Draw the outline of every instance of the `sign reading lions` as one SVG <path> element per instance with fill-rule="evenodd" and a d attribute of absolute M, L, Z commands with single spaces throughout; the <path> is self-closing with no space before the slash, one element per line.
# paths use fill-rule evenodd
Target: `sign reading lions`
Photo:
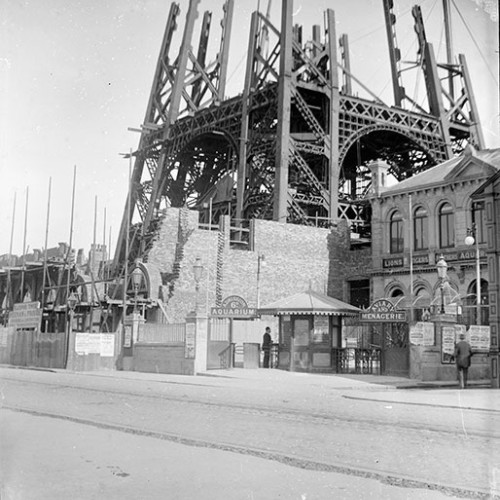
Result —
<path fill-rule="evenodd" d="M 249 308 L 245 300 L 241 296 L 232 295 L 224 299 L 220 307 L 211 307 L 211 315 L 216 317 L 233 318 L 252 318 L 256 316 L 256 308 Z"/>
<path fill-rule="evenodd" d="M 363 310 L 361 314 L 361 322 L 406 322 L 407 320 L 405 311 L 400 311 L 396 310 L 393 303 L 386 299 L 379 299 L 372 303 L 372 304 L 367 310 Z"/>

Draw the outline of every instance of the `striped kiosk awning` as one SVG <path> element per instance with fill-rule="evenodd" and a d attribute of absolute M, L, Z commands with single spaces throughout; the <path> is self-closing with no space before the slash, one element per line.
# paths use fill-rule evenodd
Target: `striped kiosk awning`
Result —
<path fill-rule="evenodd" d="M 352 316 L 357 316 L 361 311 L 360 309 L 347 303 L 320 293 L 310 290 L 310 291 L 299 293 L 276 301 L 262 307 L 257 310 L 258 314 L 263 315 L 329 315 Z"/>

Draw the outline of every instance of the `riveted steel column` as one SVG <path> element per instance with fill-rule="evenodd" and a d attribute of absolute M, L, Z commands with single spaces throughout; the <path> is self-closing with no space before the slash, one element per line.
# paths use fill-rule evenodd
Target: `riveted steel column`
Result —
<path fill-rule="evenodd" d="M 292 83 L 292 51 L 293 37 L 292 24 L 293 4 L 293 0 L 283 0 L 282 5 L 282 16 L 280 40 L 280 68 L 278 80 L 278 112 L 277 117 L 278 121 L 276 143 L 275 185 L 274 196 L 274 211 L 273 220 L 280 222 L 287 222 L 288 179 L 290 134 L 291 89 Z"/>
<path fill-rule="evenodd" d="M 234 0 L 227 0 L 224 6 L 224 17 L 222 22 L 221 45 L 219 53 L 219 61 L 220 67 L 219 74 L 218 97 L 218 102 L 224 101 L 227 76 L 227 71 L 230 41 L 230 36 L 232 28 L 232 24 L 234 8 Z"/>
<path fill-rule="evenodd" d="M 161 107 L 161 100 L 159 97 L 164 89 L 164 83 L 162 77 L 169 55 L 172 38 L 177 26 L 177 18 L 180 12 L 179 3 L 172 3 L 169 14 L 156 67 L 152 86 L 144 119 L 144 124 L 158 123 L 166 123 L 166 118 Z M 119 231 L 113 265 L 114 269 L 118 270 L 120 262 L 126 262 L 128 255 L 125 255 L 125 239 L 128 238 L 127 229 L 133 217 L 133 210 L 130 214 L 127 208 L 129 204 L 135 209 L 138 197 L 137 188 L 140 184 L 144 167 L 144 159 L 141 157 L 136 157 L 133 170 L 131 184 L 132 188 L 128 191 L 124 214 Z M 139 143 L 138 150 L 141 151 L 146 145 L 148 141 L 147 135 L 150 131 L 143 131 Z"/>
<path fill-rule="evenodd" d="M 336 220 L 338 217 L 338 210 L 339 174 L 340 170 L 339 159 L 339 111 L 340 105 L 339 82 L 337 52 L 337 48 L 334 11 L 328 8 L 327 13 L 328 56 L 330 65 L 329 78 L 330 107 L 329 112 L 329 133 L 327 137 L 329 141 L 329 204 L 330 208 L 329 215 L 330 220 Z"/>
<path fill-rule="evenodd" d="M 198 15 L 197 7 L 200 0 L 190 0 L 186 19 L 186 23 L 183 34 L 183 37 L 179 52 L 179 60 L 172 90 L 172 98 L 168 114 L 168 125 L 174 123 L 178 116 L 180 107 L 180 103 L 184 87 L 187 64 L 191 48 L 191 43 L 194 27 L 194 23 Z"/>
<path fill-rule="evenodd" d="M 257 37 L 258 17 L 258 12 L 252 12 L 248 48 L 246 74 L 242 98 L 242 109 L 241 128 L 239 150 L 239 158 L 237 184 L 236 219 L 243 219 L 245 189 L 246 185 L 246 173 L 247 151 L 249 116 L 249 104 L 250 94 L 253 83 L 253 79 L 254 75 L 253 70 L 254 66 L 255 46 Z"/>
<path fill-rule="evenodd" d="M 471 130 L 472 142 L 477 149 L 481 149 L 485 148 L 483 135 L 479 120 L 478 110 L 473 91 L 465 55 L 459 53 L 459 60 L 462 72 L 463 81 L 464 81 L 465 92 L 469 101 L 470 110 Z"/>

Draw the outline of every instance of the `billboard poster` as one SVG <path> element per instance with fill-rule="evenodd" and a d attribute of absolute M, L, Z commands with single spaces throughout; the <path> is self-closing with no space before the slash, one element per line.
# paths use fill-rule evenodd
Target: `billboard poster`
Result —
<path fill-rule="evenodd" d="M 456 334 L 455 326 L 441 326 L 441 362 L 444 364 L 449 364 L 453 363 L 453 358 L 455 346 L 455 332 Z"/>
<path fill-rule="evenodd" d="M 125 325 L 124 328 L 124 340 L 123 347 L 127 348 L 131 347 L 132 343 L 132 326 L 130 325 Z"/>
<path fill-rule="evenodd" d="M 90 334 L 88 333 L 79 332 L 75 334 L 75 352 L 79 355 L 87 355 L 89 352 L 89 348 Z"/>
<path fill-rule="evenodd" d="M 471 325 L 467 333 L 467 339 L 471 346 L 473 352 L 489 352 L 490 346 L 490 327 L 483 325 Z"/>
<path fill-rule="evenodd" d="M 195 332 L 196 332 L 194 323 L 187 323 L 185 333 L 185 359 L 195 359 Z"/>
<path fill-rule="evenodd" d="M 410 341 L 413 345 L 426 346 L 435 346 L 435 338 L 434 323 L 428 322 L 418 322 L 410 326 Z"/>
<path fill-rule="evenodd" d="M 100 333 L 100 356 L 105 357 L 113 357 L 114 355 L 115 337 L 113 333 Z"/>

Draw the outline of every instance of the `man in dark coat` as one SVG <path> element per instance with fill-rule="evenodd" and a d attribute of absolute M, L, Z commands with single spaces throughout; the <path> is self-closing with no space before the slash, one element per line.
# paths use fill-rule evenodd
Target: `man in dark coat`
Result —
<path fill-rule="evenodd" d="M 473 354 L 471 348 L 470 344 L 465 340 L 465 335 L 461 333 L 460 337 L 460 341 L 456 344 L 455 349 L 454 355 L 456 363 L 458 375 L 460 386 L 462 389 L 467 387 L 468 369 L 471 363 L 471 358 Z"/>
<path fill-rule="evenodd" d="M 270 333 L 270 327 L 266 327 L 264 335 L 263 334 L 262 350 L 264 354 L 263 364 L 264 368 L 269 368 L 270 352 L 271 348 L 272 340 Z"/>

